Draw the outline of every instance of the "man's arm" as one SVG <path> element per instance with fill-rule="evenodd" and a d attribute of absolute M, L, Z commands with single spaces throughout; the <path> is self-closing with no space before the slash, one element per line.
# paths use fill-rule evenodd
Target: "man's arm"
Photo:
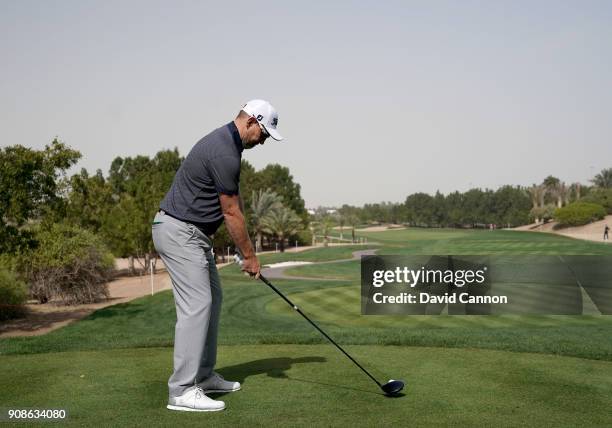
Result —
<path fill-rule="evenodd" d="M 242 269 L 252 275 L 258 277 L 260 273 L 260 266 L 248 234 L 245 219 L 241 207 L 240 195 L 228 195 L 221 193 L 219 195 L 221 208 L 224 215 L 226 226 L 230 235 L 244 258 L 244 263 Z"/>

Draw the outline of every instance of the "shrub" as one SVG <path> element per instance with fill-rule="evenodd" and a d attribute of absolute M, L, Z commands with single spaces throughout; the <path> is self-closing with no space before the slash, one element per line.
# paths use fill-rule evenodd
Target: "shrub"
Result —
<path fill-rule="evenodd" d="M 40 302 L 44 303 L 53 298 L 58 298 L 66 304 L 91 303 L 109 297 L 107 283 L 111 276 L 114 265 L 114 258 L 98 237 L 87 231 L 76 227 L 55 224 L 50 229 L 40 231 L 37 236 L 38 247 L 30 253 L 24 263 L 25 271 L 30 287 L 30 294 Z"/>
<path fill-rule="evenodd" d="M 16 318 L 22 316 L 25 312 L 25 307 L 23 306 L 27 298 L 27 291 L 25 283 L 17 278 L 14 273 L 0 265 L 0 321 Z"/>
<path fill-rule="evenodd" d="M 553 219 L 555 213 L 555 209 L 556 209 L 554 204 L 547 204 L 541 207 L 532 208 L 529 215 L 531 220 L 538 218 L 544 222 L 548 222 L 549 220 Z"/>
<path fill-rule="evenodd" d="M 289 241 L 290 246 L 295 244 L 295 243 L 296 238 L 298 242 L 298 245 L 303 246 L 308 246 L 312 245 L 312 233 L 309 229 L 305 229 L 297 232 L 296 234 L 292 235 Z"/>
<path fill-rule="evenodd" d="M 555 218 L 561 227 L 568 226 L 580 226 L 594 221 L 603 219 L 606 214 L 606 210 L 601 205 L 584 202 L 576 202 L 568 205 L 555 211 Z"/>
<path fill-rule="evenodd" d="M 596 188 L 591 190 L 588 195 L 580 199 L 580 202 L 587 202 L 597 204 L 603 206 L 606 210 L 607 214 L 612 214 L 612 188 L 604 189 Z"/>

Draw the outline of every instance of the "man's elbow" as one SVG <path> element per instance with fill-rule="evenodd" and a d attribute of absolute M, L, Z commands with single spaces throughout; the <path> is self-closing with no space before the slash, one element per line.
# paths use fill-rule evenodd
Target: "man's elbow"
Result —
<path fill-rule="evenodd" d="M 237 196 L 232 196 L 221 194 L 220 196 L 221 208 L 223 215 L 226 220 L 229 218 L 238 218 L 242 215 L 239 204 L 239 200 Z"/>
<path fill-rule="evenodd" d="M 241 218 L 242 214 L 239 207 L 237 206 L 227 206 L 222 209 L 223 214 L 225 219 L 227 220 L 228 218 L 232 219 L 237 218 Z"/>
<path fill-rule="evenodd" d="M 228 220 L 232 220 L 238 218 L 239 214 L 236 210 L 228 210 L 223 212 L 224 219 L 227 221 Z"/>

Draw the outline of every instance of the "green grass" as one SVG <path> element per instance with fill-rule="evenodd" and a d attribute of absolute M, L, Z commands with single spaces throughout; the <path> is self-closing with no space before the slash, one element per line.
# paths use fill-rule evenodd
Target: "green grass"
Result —
<path fill-rule="evenodd" d="M 274 280 L 274 283 L 308 314 L 341 343 L 492 349 L 561 355 L 612 361 L 612 317 L 606 316 L 360 316 L 359 287 L 357 282 L 299 281 Z M 25 337 L 0 340 L 0 353 L 5 355 L 119 348 L 172 346 L 175 315 L 171 292 L 166 291 L 124 304 L 112 306 L 98 311 L 81 321 L 39 337 Z M 220 344 L 274 344 L 283 343 L 302 344 L 325 343 L 324 339 L 262 283 L 246 279 L 234 266 L 222 270 L 224 285 L 224 300 L 220 338 Z M 337 266 L 357 266 L 351 261 Z"/>
<path fill-rule="evenodd" d="M 364 232 L 359 235 L 364 236 L 370 240 L 379 243 L 383 246 L 379 254 L 428 254 L 432 255 L 449 254 L 459 255 L 480 254 L 542 254 L 555 255 L 559 254 L 604 255 L 612 255 L 612 246 L 602 243 L 579 240 L 562 236 L 545 233 L 525 232 L 498 230 L 494 231 L 482 230 L 412 229 L 378 232 Z"/>
<path fill-rule="evenodd" d="M 407 395 L 394 400 L 373 394 L 377 388 L 262 283 L 245 278 L 234 265 L 221 270 L 224 298 L 220 337 L 219 369 L 223 375 L 245 381 L 245 391 L 223 396 L 229 408 L 220 414 L 175 414 L 164 409 L 167 396 L 166 380 L 171 371 L 175 310 L 171 292 L 167 291 L 97 311 L 85 319 L 42 336 L 0 339 L 0 363 L 2 367 L 0 398 L 3 407 L 68 407 L 71 425 L 158 425 L 211 423 L 225 425 L 369 425 L 393 423 L 404 425 L 470 425 L 611 426 L 612 384 L 612 316 L 360 316 L 358 261 L 296 267 L 286 271 L 292 275 L 313 277 L 309 280 L 277 280 L 273 282 L 382 380 L 392 376 L 408 380 Z M 411 229 L 360 234 L 380 244 L 378 254 L 612 254 L 612 246 L 537 233 Z M 300 253 L 273 254 L 262 257 L 262 263 L 296 260 L 325 261 L 351 258 L 352 252 L 372 245 L 322 248 Z M 334 277 L 340 281 L 322 281 L 315 278 Z"/>
<path fill-rule="evenodd" d="M 407 380 L 406 394 L 396 398 L 388 398 L 378 393 L 378 388 L 329 345 L 242 345 L 219 347 L 219 372 L 229 379 L 242 381 L 243 389 L 236 393 L 212 395 L 226 402 L 227 408 L 224 412 L 202 414 L 171 412 L 165 409 L 167 397 L 166 381 L 172 358 L 171 348 L 109 350 L 3 357 L 3 364 L 12 369 L 3 374 L 3 380 L 12 387 L 0 389 L 0 400 L 5 408 L 44 407 L 67 409 L 69 417 L 63 424 L 71 426 L 194 426 L 198 425 L 245 426 L 408 426 L 450 425 L 457 426 L 609 426 L 612 401 L 612 363 L 546 355 L 518 354 L 496 351 L 367 346 L 350 346 L 349 351 L 385 382 L 390 376 Z"/>

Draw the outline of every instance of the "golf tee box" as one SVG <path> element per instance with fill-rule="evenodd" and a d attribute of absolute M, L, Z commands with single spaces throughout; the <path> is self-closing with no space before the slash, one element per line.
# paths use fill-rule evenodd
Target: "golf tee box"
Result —
<path fill-rule="evenodd" d="M 479 315 L 502 314 L 577 315 L 612 315 L 612 256 L 480 255 L 415 255 L 405 256 L 391 255 L 385 256 L 369 255 L 361 257 L 361 314 L 366 315 Z"/>

